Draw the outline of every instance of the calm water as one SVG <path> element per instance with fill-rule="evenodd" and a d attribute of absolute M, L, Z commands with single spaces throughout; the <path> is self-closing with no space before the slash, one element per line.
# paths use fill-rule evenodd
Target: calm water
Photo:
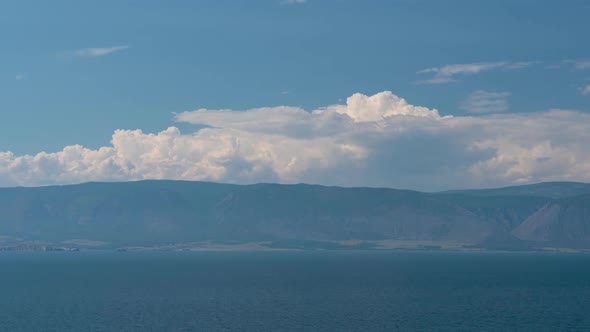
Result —
<path fill-rule="evenodd" d="M 590 255 L 576 254 L 421 253 L 333 252 L 167 253 L 97 253 L 80 252 L 76 253 L 0 253 L 0 331 L 351 331 L 472 331 L 590 331 Z"/>

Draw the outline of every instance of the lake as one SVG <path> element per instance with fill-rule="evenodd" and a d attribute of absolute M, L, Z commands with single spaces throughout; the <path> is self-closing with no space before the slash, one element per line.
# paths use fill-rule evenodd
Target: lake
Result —
<path fill-rule="evenodd" d="M 590 331 L 590 254 L 520 253 L 332 251 L 286 252 L 58 252 L 0 253 L 0 331 L 354 331 Z"/>

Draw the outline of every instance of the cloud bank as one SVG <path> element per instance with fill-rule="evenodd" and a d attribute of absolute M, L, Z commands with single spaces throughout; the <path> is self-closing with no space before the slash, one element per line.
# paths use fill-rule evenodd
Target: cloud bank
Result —
<path fill-rule="evenodd" d="M 116 130 L 109 145 L 95 150 L 75 145 L 53 153 L 42 152 L 35 155 L 16 155 L 10 152 L 0 152 L 0 186 L 63 184 L 90 181 L 116 181 L 150 179 L 204 180 L 237 183 L 273 182 L 286 183 L 306 182 L 330 185 L 396 187 L 432 190 L 455 188 L 495 186 L 553 180 L 590 181 L 590 114 L 559 109 L 525 114 L 499 114 L 479 116 L 441 116 L 437 110 L 412 104 L 388 91 L 372 95 L 354 94 L 347 99 L 346 104 L 333 105 L 309 111 L 296 107 L 283 106 L 252 109 L 243 111 L 199 109 L 174 115 L 177 122 L 205 125 L 195 132 L 182 134 L 175 126 L 155 134 L 134 130 Z"/>

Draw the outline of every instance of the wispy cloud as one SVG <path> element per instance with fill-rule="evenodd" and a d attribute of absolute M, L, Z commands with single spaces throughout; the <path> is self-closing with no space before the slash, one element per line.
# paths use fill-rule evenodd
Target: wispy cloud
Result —
<path fill-rule="evenodd" d="M 125 45 L 119 45 L 121 46 L 117 46 L 98 48 L 89 48 L 81 49 L 74 51 L 74 54 L 78 56 L 87 57 L 96 57 L 108 55 L 117 52 L 125 50 L 129 48 L 129 46 Z"/>
<path fill-rule="evenodd" d="M 512 62 L 507 64 L 504 68 L 507 69 L 523 69 L 533 65 L 539 64 L 543 63 L 540 61 L 524 61 L 520 62 Z"/>
<path fill-rule="evenodd" d="M 590 95 L 590 84 L 587 85 L 579 88 L 580 93 L 584 95 Z"/>
<path fill-rule="evenodd" d="M 21 80 L 25 79 L 25 76 L 21 74 L 19 74 L 15 76 L 16 81 L 17 80 Z"/>
<path fill-rule="evenodd" d="M 282 4 L 302 4 L 307 3 L 307 0 L 286 0 L 282 1 Z"/>
<path fill-rule="evenodd" d="M 552 64 L 545 66 L 545 69 L 553 70 L 557 70 L 562 68 L 563 64 L 564 63 L 555 63 L 553 64 Z"/>
<path fill-rule="evenodd" d="M 569 59 L 568 60 L 564 60 L 560 62 L 561 63 L 555 65 L 556 68 L 564 68 L 578 70 L 585 70 L 590 69 L 590 60 L 586 59 L 579 59 L 575 60 Z"/>
<path fill-rule="evenodd" d="M 572 62 L 574 63 L 575 70 L 576 69 L 581 70 L 590 69 L 590 60 L 580 60 Z"/>
<path fill-rule="evenodd" d="M 459 108 L 470 113 L 492 113 L 505 111 L 509 109 L 508 98 L 512 93 L 507 92 L 490 92 L 481 90 L 477 90 L 469 95 L 467 98 L 460 102 Z"/>
<path fill-rule="evenodd" d="M 490 62 L 461 64 L 453 64 L 440 67 L 434 67 L 425 69 L 418 71 L 418 74 L 433 74 L 433 77 L 427 79 L 418 81 L 418 83 L 427 84 L 441 84 L 456 81 L 458 77 L 463 76 L 475 75 L 485 71 L 500 69 L 511 70 L 522 69 L 537 63 L 539 62 L 529 61 L 531 62 Z"/>

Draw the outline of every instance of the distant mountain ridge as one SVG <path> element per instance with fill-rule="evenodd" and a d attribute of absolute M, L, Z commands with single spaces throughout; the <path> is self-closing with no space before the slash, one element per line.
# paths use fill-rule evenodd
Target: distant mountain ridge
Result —
<path fill-rule="evenodd" d="M 568 182 L 545 182 L 536 184 L 513 186 L 489 189 L 479 189 L 453 190 L 442 192 L 440 194 L 449 194 L 460 193 L 472 195 L 483 196 L 534 196 L 547 197 L 555 199 L 571 197 L 590 193 L 590 183 Z"/>
<path fill-rule="evenodd" d="M 139 181 L 116 183 L 88 183 L 77 185 L 24 188 L 0 188 L 0 245 L 21 242 L 73 243 L 91 246 L 150 246 L 163 244 L 208 241 L 227 243 L 247 243 L 254 242 L 277 243 L 300 241 L 426 241 L 430 243 L 460 243 L 487 248 L 498 246 L 533 246 L 590 247 L 590 183 L 559 182 L 491 189 L 454 191 L 435 193 L 379 188 L 348 188 L 301 184 L 295 185 L 264 184 L 242 185 L 179 181 Z"/>

